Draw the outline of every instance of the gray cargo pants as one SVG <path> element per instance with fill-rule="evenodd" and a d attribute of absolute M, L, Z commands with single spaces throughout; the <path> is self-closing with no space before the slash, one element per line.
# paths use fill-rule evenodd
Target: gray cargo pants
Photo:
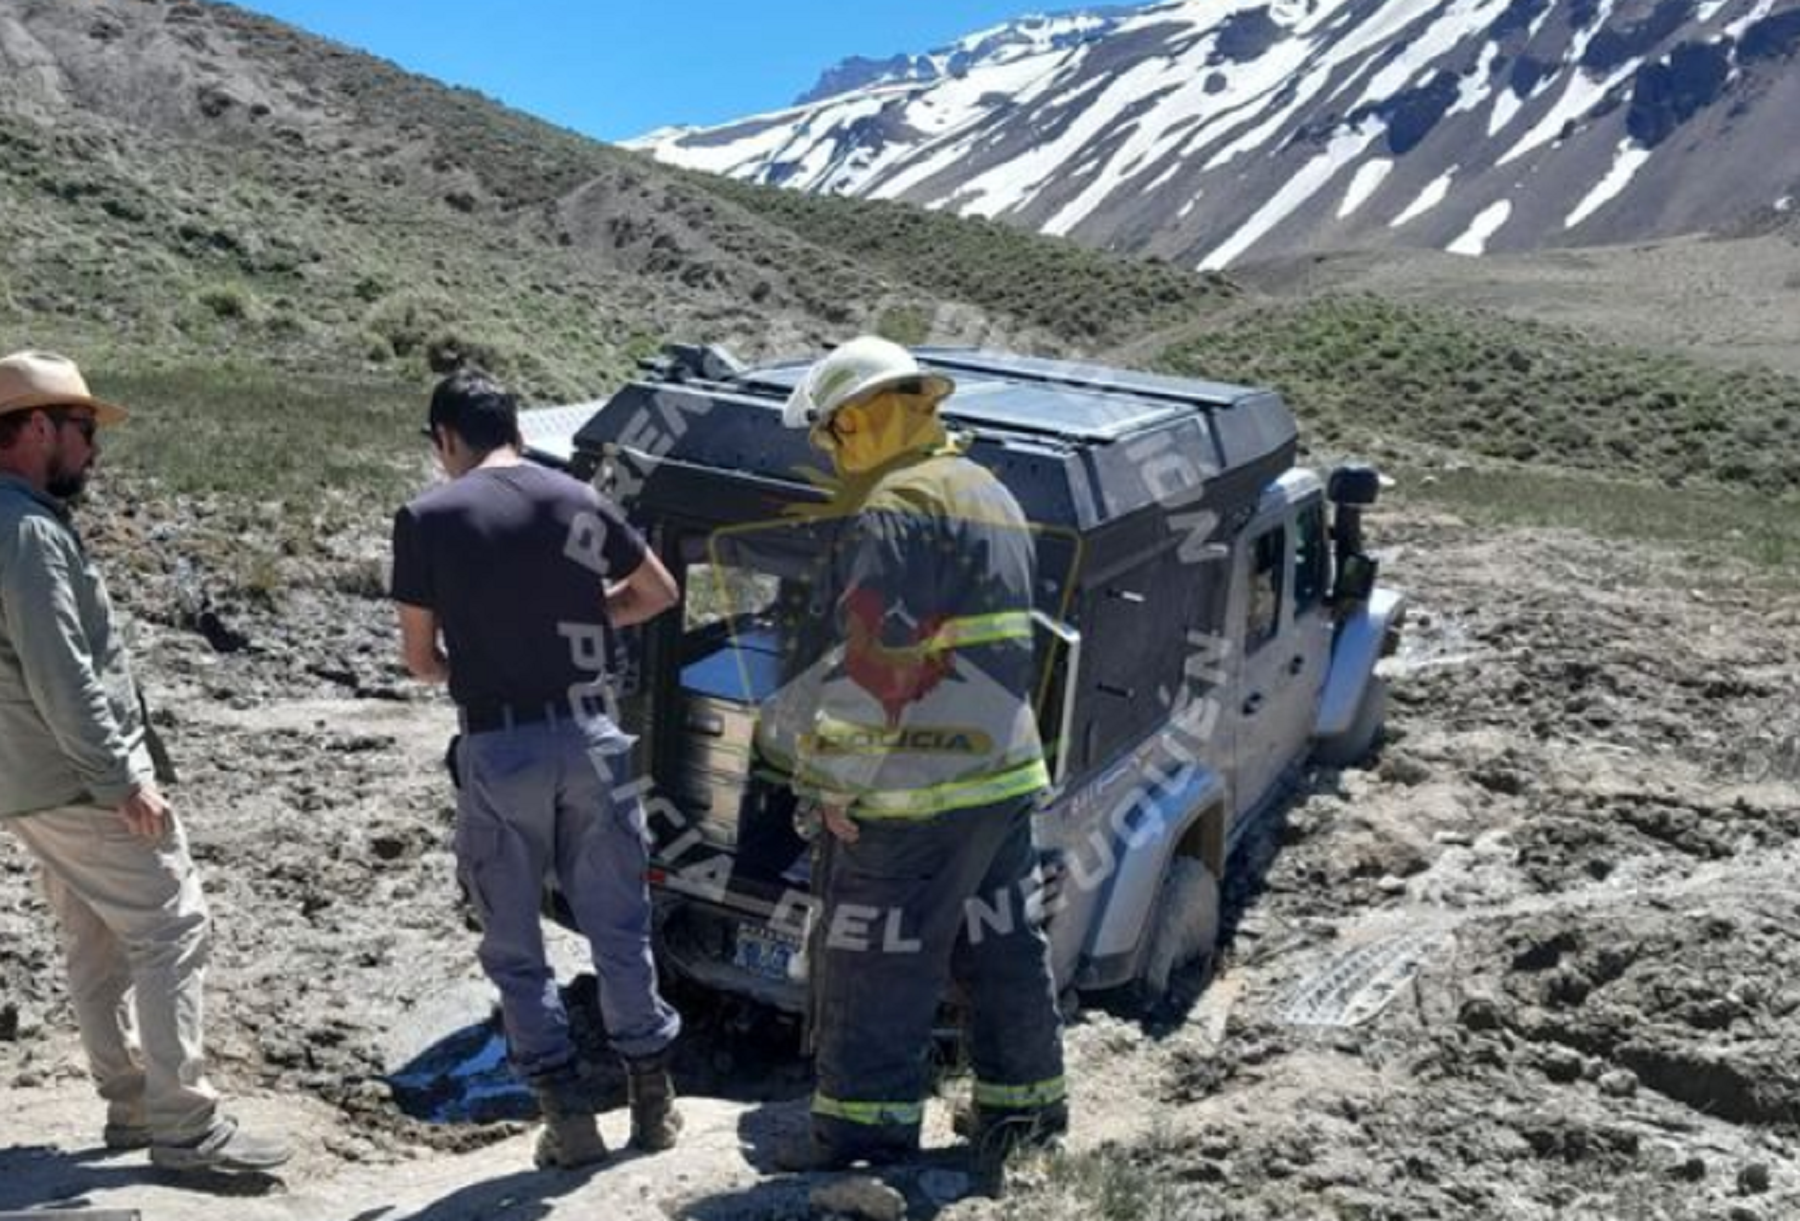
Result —
<path fill-rule="evenodd" d="M 934 1017 L 951 978 L 961 986 L 970 1008 L 977 1113 L 985 1120 L 1030 1116 L 1065 1104 L 1061 1026 L 1045 933 L 1026 913 L 1037 864 L 1031 829 L 1031 800 L 945 813 L 926 821 L 865 821 L 856 844 L 832 843 L 815 948 L 818 1027 L 813 1132 L 818 1150 L 836 1159 L 883 1161 L 909 1156 L 918 1146 Z"/>
<path fill-rule="evenodd" d="M 484 925 L 478 959 L 499 991 L 512 1065 L 528 1081 L 554 1078 L 572 1065 L 576 1053 L 554 975 L 546 961 L 540 914 L 544 881 L 552 872 L 592 950 L 603 1020 L 614 1049 L 628 1061 L 653 1056 L 666 1048 L 680 1032 L 679 1016 L 660 996 L 652 954 L 647 831 L 642 803 L 624 796 L 627 741 L 609 721 L 562 721 L 463 736 L 457 755 L 460 780 L 456 848 L 459 874 Z"/>

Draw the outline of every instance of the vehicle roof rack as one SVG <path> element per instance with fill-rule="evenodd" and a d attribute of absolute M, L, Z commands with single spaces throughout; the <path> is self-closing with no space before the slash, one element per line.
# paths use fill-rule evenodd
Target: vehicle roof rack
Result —
<path fill-rule="evenodd" d="M 1201 505 L 1228 514 L 1249 503 L 1295 458 L 1298 431 L 1280 395 L 1265 389 L 1131 372 L 1102 365 L 945 348 L 923 348 L 916 353 L 924 366 L 957 378 L 958 390 L 943 406 L 947 422 L 974 435 L 971 456 L 1002 473 L 1032 521 L 1067 525 L 1084 533 L 1154 505 L 1167 509 Z M 742 515 L 737 493 L 753 487 L 759 503 L 820 498 L 815 478 L 827 461 L 809 445 L 804 432 L 783 427 L 780 408 L 812 363 L 804 359 L 745 369 L 719 349 L 674 345 L 648 376 L 623 387 L 578 430 L 571 448 L 594 465 L 606 457 L 631 468 L 639 495 L 668 513 Z M 1204 501 L 1181 490 L 1175 471 L 1191 483 L 1204 486 Z"/>

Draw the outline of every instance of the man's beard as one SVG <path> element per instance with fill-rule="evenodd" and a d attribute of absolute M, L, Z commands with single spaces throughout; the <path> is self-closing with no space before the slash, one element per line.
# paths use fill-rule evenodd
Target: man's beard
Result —
<path fill-rule="evenodd" d="M 53 467 L 46 481 L 46 491 L 54 498 L 70 504 L 78 502 L 85 490 L 88 480 L 89 468 L 85 467 L 72 471 Z"/>

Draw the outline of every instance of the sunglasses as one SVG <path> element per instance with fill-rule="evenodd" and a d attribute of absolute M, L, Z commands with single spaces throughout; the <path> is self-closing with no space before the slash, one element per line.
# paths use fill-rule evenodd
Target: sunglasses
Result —
<path fill-rule="evenodd" d="M 92 416 L 74 415 L 62 410 L 53 410 L 47 413 L 57 426 L 73 426 L 90 447 L 94 445 L 98 427 L 97 419 Z"/>

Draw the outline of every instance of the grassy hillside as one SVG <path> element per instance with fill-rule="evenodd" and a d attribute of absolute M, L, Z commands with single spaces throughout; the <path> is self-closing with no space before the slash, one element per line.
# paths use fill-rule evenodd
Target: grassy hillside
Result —
<path fill-rule="evenodd" d="M 484 358 L 546 396 L 572 395 L 622 373 L 635 350 L 650 347 L 657 327 L 677 325 L 684 302 L 632 307 L 618 276 L 578 260 L 532 259 L 535 244 L 509 225 L 481 225 L 401 191 L 382 191 L 349 175 L 337 186 L 308 181 L 254 149 L 223 152 L 169 142 L 153 156 L 120 157 L 120 141 L 105 131 L 54 132 L 0 119 L 0 326 L 26 341 L 69 346 L 101 357 L 152 367 L 222 359 L 320 372 L 383 372 L 410 380 L 462 353 Z"/>
<path fill-rule="evenodd" d="M 1157 260 L 1120 258 L 1065 242 L 1049 241 L 995 221 L 961 218 L 885 201 L 817 196 L 698 174 L 693 180 L 809 242 L 840 251 L 866 265 L 949 298 L 974 303 L 999 314 L 1024 319 L 1078 343 L 1113 343 L 1237 295 L 1236 287 L 1222 276 L 1196 274 Z"/>
<path fill-rule="evenodd" d="M 1169 350 L 1161 361 L 1169 370 L 1272 385 L 1286 393 L 1313 439 L 1328 444 L 1380 435 L 1496 458 L 1646 479 L 1668 485 L 1707 482 L 1771 493 L 1800 492 L 1800 380 L 1767 371 L 1728 371 L 1671 356 L 1592 342 L 1571 331 L 1452 308 L 1428 309 L 1359 296 L 1327 298 L 1240 314 L 1231 324 Z"/>
<path fill-rule="evenodd" d="M 411 382 L 468 356 L 500 369 L 546 400 L 591 396 L 611 385 L 666 338 L 729 342 L 751 355 L 803 351 L 872 327 L 905 339 L 973 340 L 1050 350 L 1074 349 L 1214 297 L 1217 286 L 1195 274 L 1093 254 L 1056 241 L 905 209 L 816 206 L 675 171 L 222 4 L 100 2 L 81 6 L 33 5 L 23 26 L 56 66 L 55 73 L 0 73 L 0 326 L 13 334 L 159 367 L 227 358 L 336 375 L 376 373 Z"/>

